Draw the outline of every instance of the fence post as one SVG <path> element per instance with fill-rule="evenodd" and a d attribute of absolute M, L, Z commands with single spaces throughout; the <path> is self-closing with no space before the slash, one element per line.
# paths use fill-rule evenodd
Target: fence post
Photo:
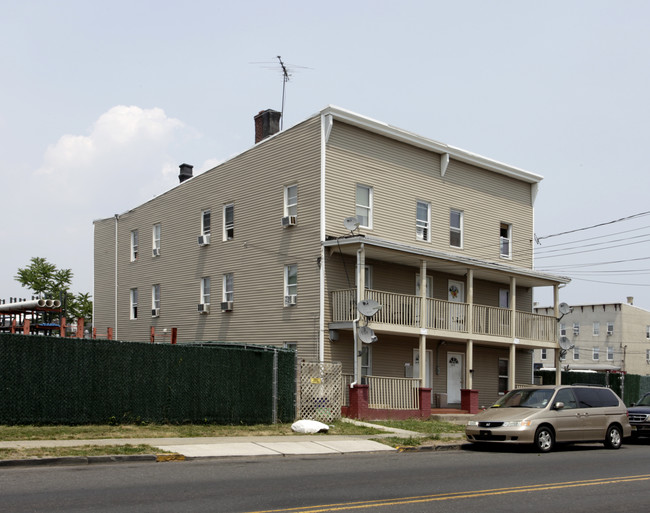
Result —
<path fill-rule="evenodd" d="M 177 340 L 177 329 L 178 328 L 174 327 L 172 328 L 171 329 L 171 344 L 176 344 Z"/>
<path fill-rule="evenodd" d="M 83 338 L 84 330 L 84 318 L 82 317 L 77 319 L 77 327 L 76 338 Z"/>
<path fill-rule="evenodd" d="M 23 333 L 24 335 L 28 335 L 30 331 L 30 319 L 25 318 L 24 320 L 23 329 Z"/>
<path fill-rule="evenodd" d="M 153 343 L 155 342 L 155 329 L 152 325 L 150 328 L 150 342 Z"/>
<path fill-rule="evenodd" d="M 10 332 L 11 334 L 15 334 L 16 332 L 16 318 L 12 319 L 11 324 Z"/>
<path fill-rule="evenodd" d="M 65 337 L 66 331 L 66 317 L 61 317 L 60 326 L 60 337 L 63 338 Z"/>
<path fill-rule="evenodd" d="M 113 338 L 113 329 L 110 327 L 108 327 L 107 330 L 107 340 L 112 340 Z"/>

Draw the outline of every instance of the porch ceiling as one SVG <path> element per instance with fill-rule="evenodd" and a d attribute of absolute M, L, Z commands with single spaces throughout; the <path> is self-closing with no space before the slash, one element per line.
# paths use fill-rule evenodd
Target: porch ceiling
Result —
<path fill-rule="evenodd" d="M 473 270 L 475 279 L 508 284 L 511 276 L 516 276 L 517 286 L 530 287 L 542 287 L 569 283 L 570 279 L 566 277 L 539 272 L 529 269 L 505 265 L 501 263 L 478 259 L 466 256 L 438 251 L 427 250 L 417 247 L 367 236 L 358 235 L 340 238 L 333 238 L 326 240 L 323 244 L 333 252 L 341 251 L 344 255 L 355 256 L 362 243 L 364 247 L 366 260 L 390 261 L 394 263 L 419 269 L 421 260 L 426 260 L 427 270 L 461 276 L 466 275 L 468 268 Z"/>

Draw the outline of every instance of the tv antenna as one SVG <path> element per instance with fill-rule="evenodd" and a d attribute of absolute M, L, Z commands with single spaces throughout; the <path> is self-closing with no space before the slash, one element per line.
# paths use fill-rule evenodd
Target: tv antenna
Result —
<path fill-rule="evenodd" d="M 292 78 L 293 74 L 296 69 L 312 69 L 307 67 L 287 64 L 283 61 L 280 55 L 276 56 L 278 63 L 272 62 L 256 62 L 251 64 L 262 64 L 269 69 L 277 70 L 277 64 L 279 64 L 283 82 L 282 93 L 281 115 L 280 122 L 280 131 L 283 127 L 284 112 L 286 93 L 286 83 Z"/>

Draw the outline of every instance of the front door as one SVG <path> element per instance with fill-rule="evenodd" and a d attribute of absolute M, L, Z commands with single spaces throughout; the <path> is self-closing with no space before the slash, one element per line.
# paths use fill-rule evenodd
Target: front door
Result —
<path fill-rule="evenodd" d="M 448 352 L 447 355 L 447 400 L 449 404 L 461 404 L 461 390 L 464 386 L 464 353 Z"/>

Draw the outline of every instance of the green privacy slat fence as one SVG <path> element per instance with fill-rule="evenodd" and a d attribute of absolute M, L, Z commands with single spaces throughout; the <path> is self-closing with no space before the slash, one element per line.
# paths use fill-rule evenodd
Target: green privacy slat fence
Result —
<path fill-rule="evenodd" d="M 624 403 L 628 406 L 637 401 L 645 393 L 650 391 L 650 376 L 643 376 L 631 374 L 610 373 L 600 372 L 562 372 L 561 377 L 562 384 L 596 384 L 610 387 L 613 391 L 623 399 Z M 535 371 L 535 376 L 541 376 L 544 385 L 555 385 L 555 371 Z"/>
<path fill-rule="evenodd" d="M 127 342 L 0 334 L 0 424 L 82 424 L 141 421 L 146 422 L 244 424 L 294 421 L 295 371 L 295 353 L 291 350 L 258 346 L 212 343 L 168 345 Z"/>

